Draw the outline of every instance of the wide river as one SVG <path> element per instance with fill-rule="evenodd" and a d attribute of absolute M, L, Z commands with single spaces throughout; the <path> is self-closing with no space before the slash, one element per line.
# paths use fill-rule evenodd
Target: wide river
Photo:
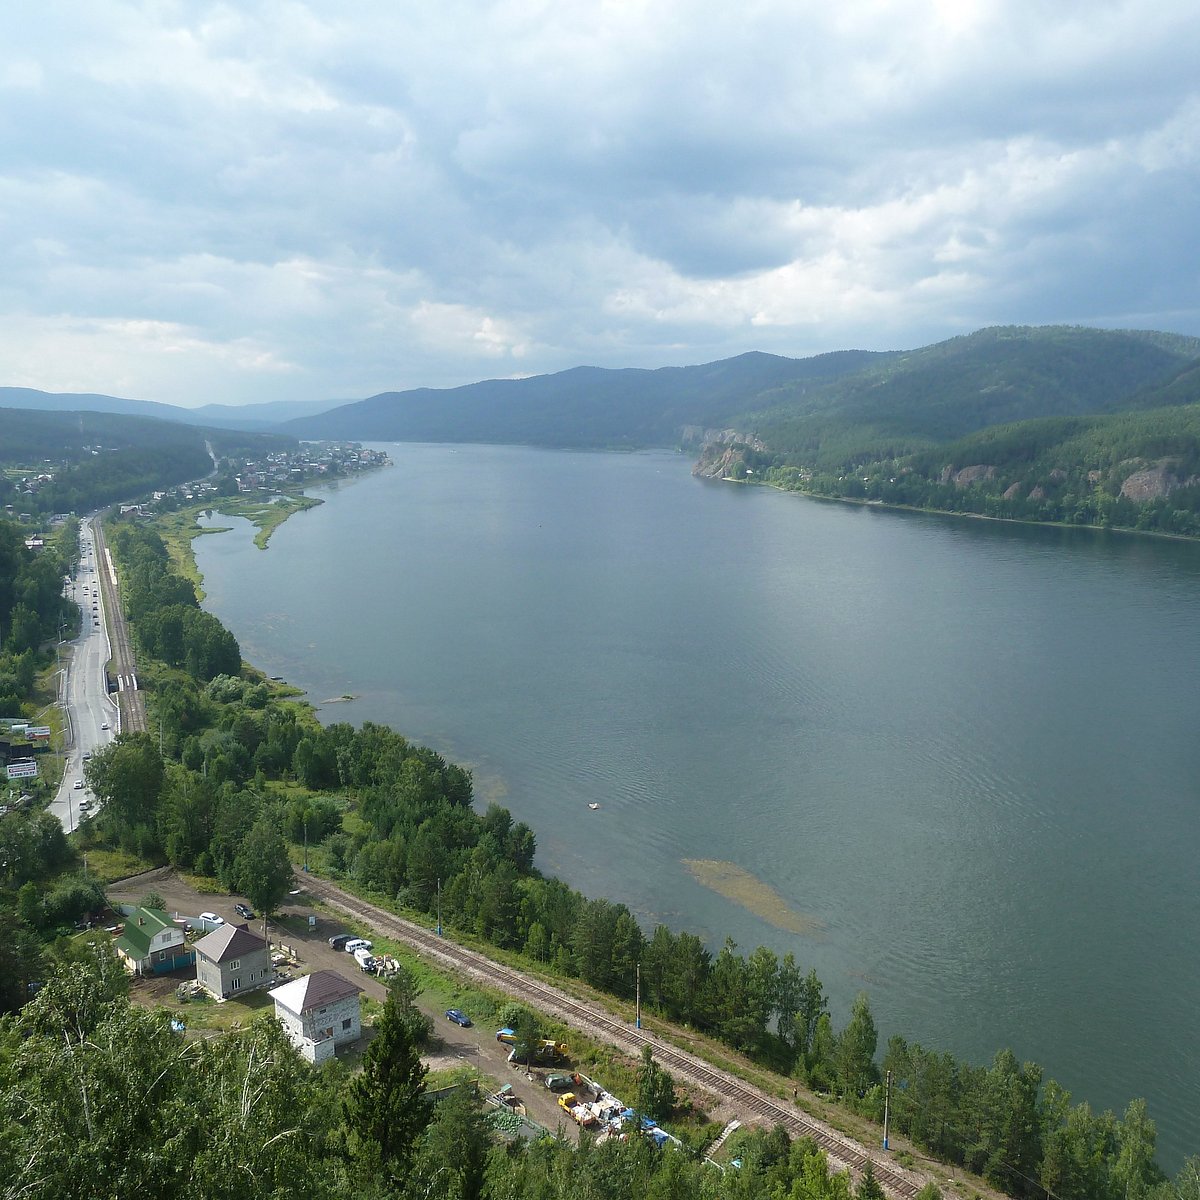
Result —
<path fill-rule="evenodd" d="M 283 524 L 265 553 L 253 547 L 248 526 L 195 542 L 210 607 L 235 633 L 248 660 L 305 688 L 325 721 L 381 721 L 473 768 L 480 803 L 498 799 L 537 831 L 539 865 L 592 894 L 624 900 L 643 920 L 701 932 L 715 949 L 730 934 L 745 952 L 762 942 L 819 970 L 840 1026 L 857 991 L 867 990 L 884 1041 L 893 1032 L 983 1063 L 1006 1045 L 1100 1109 L 1144 1095 L 1159 1126 L 1160 1159 L 1172 1170 L 1200 1144 L 1200 545 L 883 511 L 692 479 L 682 456 L 590 454 L 489 446 L 387 445 L 395 467 L 319 493 L 328 502 Z M 789 932 L 696 881 L 684 859 L 731 862 L 775 890 L 807 933 Z"/>

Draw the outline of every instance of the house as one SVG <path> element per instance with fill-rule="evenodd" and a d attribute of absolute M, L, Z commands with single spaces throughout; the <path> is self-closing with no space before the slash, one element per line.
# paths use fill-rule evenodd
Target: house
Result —
<path fill-rule="evenodd" d="M 114 944 L 118 954 L 128 969 L 138 975 L 166 973 L 191 964 L 195 958 L 195 953 L 186 947 L 183 930 L 162 910 L 123 904 L 120 909 L 125 918 L 124 930 Z"/>
<path fill-rule="evenodd" d="M 237 925 L 223 924 L 200 939 L 195 945 L 197 981 L 216 999 L 227 999 L 240 993 L 267 986 L 273 981 L 268 946 L 263 938 L 253 933 L 243 923 Z"/>
<path fill-rule="evenodd" d="M 333 971 L 321 970 L 274 988 L 270 994 L 275 1003 L 275 1012 L 289 1038 L 308 1062 L 318 1064 L 332 1058 L 337 1046 L 357 1040 L 361 1035 L 360 995 L 364 989 Z"/>

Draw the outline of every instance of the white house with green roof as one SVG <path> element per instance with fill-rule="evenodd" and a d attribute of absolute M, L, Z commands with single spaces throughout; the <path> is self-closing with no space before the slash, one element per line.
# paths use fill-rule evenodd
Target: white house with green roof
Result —
<path fill-rule="evenodd" d="M 115 942 L 115 948 L 128 969 L 138 975 L 166 973 L 191 964 L 195 959 L 195 953 L 186 946 L 183 930 L 162 910 L 122 904 L 121 910 L 125 918 L 124 930 Z"/>

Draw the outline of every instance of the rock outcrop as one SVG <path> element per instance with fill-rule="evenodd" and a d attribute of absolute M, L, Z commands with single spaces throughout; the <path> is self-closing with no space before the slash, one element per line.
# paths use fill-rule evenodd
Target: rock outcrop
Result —
<path fill-rule="evenodd" d="M 1193 476 L 1185 478 L 1177 473 L 1178 462 L 1172 459 L 1161 459 L 1155 465 L 1135 471 L 1126 477 L 1121 487 L 1121 495 L 1137 503 L 1143 503 L 1164 497 L 1177 488 L 1185 486 L 1193 486 L 1200 482 L 1200 478 Z"/>
<path fill-rule="evenodd" d="M 739 473 L 739 464 L 744 465 L 746 451 L 763 452 L 767 449 L 764 443 L 756 436 L 731 429 L 720 430 L 708 429 L 701 431 L 696 427 L 684 427 L 684 435 L 701 433 L 701 447 L 699 456 L 692 470 L 694 476 L 710 478 L 723 478 Z"/>

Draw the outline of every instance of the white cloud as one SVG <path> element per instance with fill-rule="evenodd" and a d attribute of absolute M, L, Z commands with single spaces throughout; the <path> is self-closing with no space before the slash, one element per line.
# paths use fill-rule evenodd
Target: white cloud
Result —
<path fill-rule="evenodd" d="M 463 382 L 495 372 L 706 360 L 756 347 L 781 352 L 922 344 L 982 323 L 1062 319 L 1199 327 L 1195 270 L 1178 250 L 1197 241 L 1200 94 L 1191 53 L 1195 15 L 1181 2 L 1142 0 L 857 0 L 852 4 L 758 0 L 738 7 L 681 0 L 505 0 L 408 7 L 372 0 L 341 10 L 298 0 L 50 3 L 0 15 L 6 57 L 0 80 L 8 117 L 0 152 L 0 214 L 7 250 L 0 305 L 26 337 L 0 336 L 0 381 L 58 388 L 67 361 L 73 386 L 185 402 L 319 397 Z"/>

